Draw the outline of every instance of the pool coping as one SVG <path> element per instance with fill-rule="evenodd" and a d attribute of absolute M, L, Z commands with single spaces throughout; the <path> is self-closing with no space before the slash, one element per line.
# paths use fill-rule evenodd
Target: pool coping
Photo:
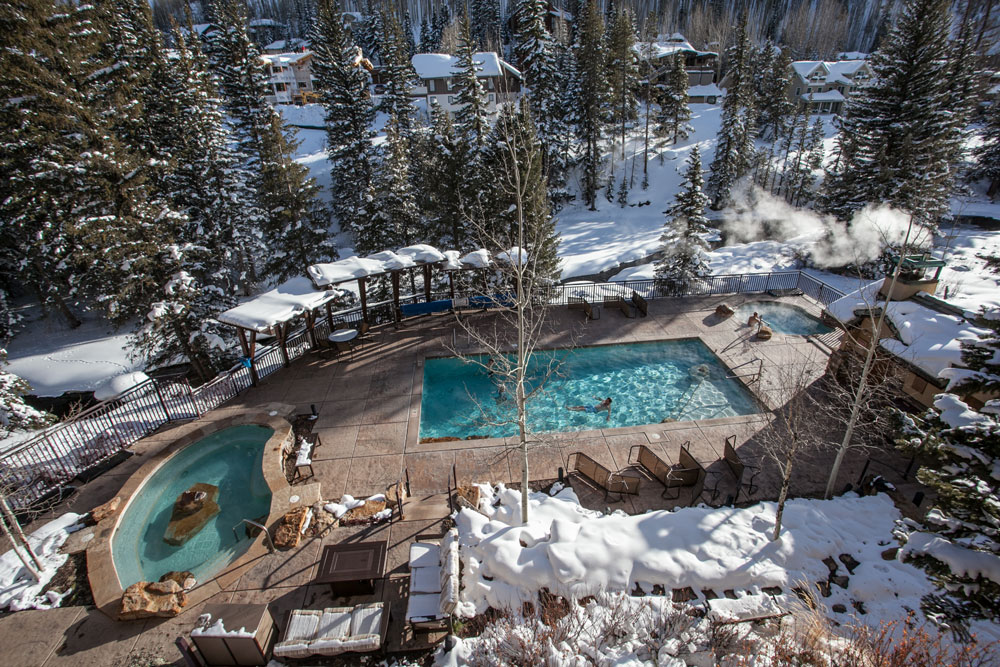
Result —
<path fill-rule="evenodd" d="M 475 442 L 480 447 L 504 446 L 519 440 L 517 435 L 491 438 L 465 439 L 421 444 L 419 434 L 424 364 L 427 359 L 454 358 L 459 354 L 420 354 L 416 361 L 407 424 L 404 451 L 417 451 L 421 445 L 434 445 L 440 449 L 460 448 L 459 443 Z M 750 417 L 763 414 L 773 409 L 772 402 L 768 396 L 757 390 L 756 383 L 750 383 L 744 375 L 733 377 L 762 410 L 747 414 L 668 423 L 672 424 L 688 422 L 715 425 L 741 422 Z M 619 342 L 597 343 L 573 346 L 555 346 L 544 350 L 572 349 L 630 344 L 637 345 L 682 340 L 698 340 L 727 372 L 733 372 L 734 368 L 720 355 L 710 342 L 699 333 L 695 335 L 681 335 L 649 340 L 624 343 Z M 532 432 L 531 437 L 551 440 L 562 440 L 576 437 L 585 438 L 590 434 L 618 435 L 636 432 L 658 424 L 650 423 L 619 427 L 573 431 L 556 431 L 536 434 Z M 489 353 L 479 348 L 461 353 L 469 356 Z M 796 337 L 806 339 L 806 335 Z"/>
<path fill-rule="evenodd" d="M 173 428 L 161 434 L 149 436 L 169 443 L 155 453 L 129 478 L 114 497 L 120 499 L 118 507 L 94 528 L 94 538 L 86 551 L 88 577 L 95 605 L 106 615 L 117 621 L 124 589 L 119 580 L 113 559 L 111 543 L 125 510 L 149 477 L 175 455 L 190 445 L 213 433 L 238 425 L 257 425 L 271 428 L 274 432 L 264 445 L 265 450 L 262 459 L 262 471 L 272 495 L 269 513 L 265 524 L 269 527 L 295 504 L 311 504 L 311 495 L 319 497 L 318 484 L 293 489 L 300 501 L 291 503 L 292 489 L 287 482 L 283 468 L 283 456 L 294 437 L 290 419 L 296 411 L 294 406 L 278 403 L 237 410 L 227 409 L 213 411 L 198 419 Z M 259 534 L 242 554 L 212 577 L 188 591 L 186 608 L 199 604 L 236 582 L 250 563 L 269 553 L 263 534 Z"/>

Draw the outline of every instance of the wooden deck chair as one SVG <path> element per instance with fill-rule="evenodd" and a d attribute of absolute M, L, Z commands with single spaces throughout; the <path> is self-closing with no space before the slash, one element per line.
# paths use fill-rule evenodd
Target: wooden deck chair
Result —
<path fill-rule="evenodd" d="M 640 465 L 664 486 L 661 497 L 671 499 L 679 499 L 682 487 L 694 487 L 703 476 L 700 467 L 684 467 L 679 464 L 675 466 L 670 466 L 645 445 L 636 445 L 629 449 L 629 462 L 633 462 L 633 452 L 639 452 L 634 462 Z"/>
<path fill-rule="evenodd" d="M 738 501 L 740 491 L 743 489 L 748 500 L 759 489 L 754 483 L 754 479 L 760 471 L 760 467 L 744 463 L 736 451 L 735 447 L 736 435 L 732 435 L 726 438 L 724 449 L 724 459 L 737 481 L 737 488 L 735 497 Z M 744 479 L 749 472 L 749 482 Z"/>
<path fill-rule="evenodd" d="M 619 500 L 623 500 L 624 494 L 638 495 L 640 479 L 636 477 L 625 477 L 618 473 L 613 472 L 583 452 L 574 452 L 569 457 L 570 467 L 573 471 L 588 479 L 605 492 L 604 496 L 607 501 L 610 494 L 616 494 L 620 496 Z"/>

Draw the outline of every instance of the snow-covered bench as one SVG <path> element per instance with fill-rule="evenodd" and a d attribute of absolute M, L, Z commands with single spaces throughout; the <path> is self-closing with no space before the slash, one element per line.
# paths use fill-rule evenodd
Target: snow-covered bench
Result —
<path fill-rule="evenodd" d="M 439 544 L 429 541 L 419 541 L 412 544 L 410 550 L 409 566 L 411 575 L 406 620 L 414 630 L 431 630 L 445 627 L 458 603 L 460 570 L 458 536 L 457 529 L 452 528 L 441 540 Z"/>
<path fill-rule="evenodd" d="M 388 611 L 384 609 L 382 601 L 349 607 L 328 608 L 323 610 L 294 610 L 290 614 L 284 640 L 275 645 L 273 655 L 280 658 L 305 658 L 315 655 L 331 656 L 349 652 L 368 652 L 380 649 L 388 622 Z"/>
<path fill-rule="evenodd" d="M 295 479 L 304 479 L 306 476 L 302 473 L 307 467 L 309 471 L 309 478 L 314 475 L 312 464 L 312 457 L 314 450 L 321 445 L 318 433 L 300 438 L 299 442 L 299 446 L 294 464 L 295 470 Z"/>

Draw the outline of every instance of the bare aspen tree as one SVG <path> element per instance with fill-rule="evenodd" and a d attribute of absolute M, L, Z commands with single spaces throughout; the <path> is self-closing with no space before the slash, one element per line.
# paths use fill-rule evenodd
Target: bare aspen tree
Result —
<path fill-rule="evenodd" d="M 493 133 L 496 168 L 492 175 L 496 180 L 492 187 L 501 201 L 510 203 L 508 209 L 495 211 L 491 219 L 470 220 L 483 246 L 497 258 L 493 280 L 494 292 L 486 285 L 486 292 L 507 307 L 497 311 L 493 318 L 458 317 L 457 321 L 479 354 L 453 350 L 468 362 L 476 364 L 493 377 L 502 395 L 512 397 L 512 412 L 498 414 L 477 401 L 483 421 L 491 425 L 515 425 L 517 430 L 516 450 L 522 463 L 521 488 L 522 522 L 528 522 L 529 467 L 528 448 L 540 441 L 532 432 L 529 417 L 530 400 L 543 391 L 546 382 L 558 369 L 558 359 L 554 356 L 544 363 L 533 364 L 533 360 L 546 331 L 547 290 L 556 272 L 554 227 L 549 214 L 541 150 L 526 104 L 515 114 L 508 109 L 500 113 Z"/>

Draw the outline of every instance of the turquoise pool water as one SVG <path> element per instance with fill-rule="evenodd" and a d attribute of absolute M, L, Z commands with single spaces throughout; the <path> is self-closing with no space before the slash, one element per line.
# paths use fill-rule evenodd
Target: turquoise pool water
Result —
<path fill-rule="evenodd" d="M 163 574 L 172 571 L 191 571 L 201 583 L 244 552 L 253 541 L 246 537 L 243 527 L 237 529 L 238 540 L 231 529 L 243 518 L 256 519 L 270 511 L 271 493 L 262 473 L 263 446 L 275 431 L 269 428 L 253 425 L 242 425 L 228 428 L 210 435 L 178 452 L 151 475 L 132 498 L 112 539 L 112 554 L 119 581 L 123 588 L 139 581 L 158 581 Z M 200 482 L 218 486 L 220 513 L 184 544 L 178 547 L 172 546 L 162 540 L 169 521 L 173 505 L 179 493 Z"/>
<path fill-rule="evenodd" d="M 585 347 L 572 350 L 549 350 L 536 352 L 529 375 L 536 383 L 553 360 L 559 362 L 558 373 L 546 382 L 542 390 L 529 405 L 529 420 L 534 432 L 570 431 L 660 423 L 667 418 L 683 421 L 751 414 L 758 411 L 751 396 L 738 381 L 726 378 L 727 370 L 699 339 L 684 339 L 646 343 Z M 516 434 L 516 425 L 511 423 L 514 410 L 513 402 L 500 397 L 497 384 L 481 367 L 454 357 L 425 360 L 419 437 L 465 437 L 471 435 L 498 437 Z M 592 414 L 567 410 L 567 406 L 596 404 L 605 397 L 613 398 L 610 421 L 604 412 Z"/>
<path fill-rule="evenodd" d="M 833 331 L 818 319 L 799 307 L 785 303 L 769 301 L 749 301 L 735 309 L 734 319 L 739 322 L 745 323 L 755 310 L 773 331 L 785 334 L 806 336 L 811 335 L 821 335 Z"/>

